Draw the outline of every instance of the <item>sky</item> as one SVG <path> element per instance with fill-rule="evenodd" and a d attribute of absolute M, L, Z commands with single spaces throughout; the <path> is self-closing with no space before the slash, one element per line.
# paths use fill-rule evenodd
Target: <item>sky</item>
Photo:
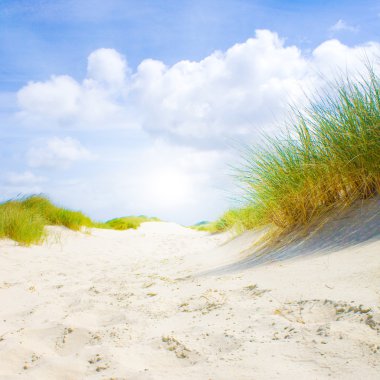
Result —
<path fill-rule="evenodd" d="M 96 220 L 106 220 L 117 216 L 145 214 L 188 225 L 204 220 L 214 220 L 227 209 L 239 205 L 233 174 L 245 144 L 261 145 L 263 135 L 278 135 L 289 115 L 290 105 L 303 108 L 313 95 L 326 89 L 327 84 L 340 74 L 359 75 L 368 59 L 378 70 L 380 57 L 380 5 L 378 1 L 180 0 L 54 0 L 0 0 L 0 201 L 28 194 L 44 193 L 61 206 L 82 210 Z"/>

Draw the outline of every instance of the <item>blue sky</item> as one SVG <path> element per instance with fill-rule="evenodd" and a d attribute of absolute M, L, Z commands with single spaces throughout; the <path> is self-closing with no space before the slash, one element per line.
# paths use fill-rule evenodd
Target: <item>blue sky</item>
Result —
<path fill-rule="evenodd" d="M 286 38 L 288 44 L 295 44 L 305 49 L 311 49 L 332 36 L 330 29 L 340 18 L 359 31 L 353 33 L 349 30 L 342 30 L 337 34 L 343 43 L 356 44 L 371 40 L 379 40 L 379 22 L 380 4 L 376 1 L 253 1 L 237 0 L 233 1 L 219 0 L 212 1 L 202 0 L 176 1 L 82 0 L 46 1 L 42 0 L 0 1 L 0 54 L 2 58 L 1 85 L 4 89 L 15 90 L 29 80 L 42 80 L 51 74 L 68 73 L 80 79 L 85 72 L 85 58 L 94 50 L 100 47 L 111 47 L 123 53 L 134 68 L 145 58 L 155 58 L 170 65 L 182 59 L 199 60 L 218 49 L 224 50 L 238 42 L 242 42 L 253 36 L 255 29 L 267 29 L 275 31 Z"/>
<path fill-rule="evenodd" d="M 236 161 L 238 152 L 230 147 L 243 142 L 255 142 L 261 132 L 274 133 L 287 112 L 289 102 L 304 105 L 304 90 L 312 92 L 321 88 L 336 70 L 361 70 L 360 56 L 366 55 L 375 63 L 380 53 L 379 42 L 380 4 L 376 1 L 206 1 L 126 1 L 116 0 L 70 1 L 2 1 L 0 5 L 0 161 L 3 170 L 0 179 L 1 200 L 31 192 L 45 192 L 58 202 L 67 206 L 81 209 L 94 217 L 104 219 L 124 214 L 147 213 L 183 223 L 215 218 L 229 206 L 232 187 L 228 164 Z"/>

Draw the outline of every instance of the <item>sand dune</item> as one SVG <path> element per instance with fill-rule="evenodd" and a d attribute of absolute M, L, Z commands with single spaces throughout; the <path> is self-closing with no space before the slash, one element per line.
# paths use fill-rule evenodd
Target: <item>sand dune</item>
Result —
<path fill-rule="evenodd" d="M 252 235 L 246 234 L 232 241 L 228 235 L 210 235 L 173 224 L 162 223 L 144 223 L 139 230 L 119 231 L 93 229 L 88 233 L 77 233 L 61 228 L 50 228 L 49 240 L 41 246 L 21 247 L 8 240 L 0 241 L 0 379 L 213 379 L 378 379 L 380 371 L 380 243 L 378 234 L 343 247 L 336 245 L 323 255 L 316 254 L 258 265 L 247 264 L 246 254 L 252 242 Z"/>

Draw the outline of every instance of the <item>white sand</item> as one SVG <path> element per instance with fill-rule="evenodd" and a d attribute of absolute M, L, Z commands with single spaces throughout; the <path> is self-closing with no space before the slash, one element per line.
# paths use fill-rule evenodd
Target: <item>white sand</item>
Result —
<path fill-rule="evenodd" d="M 190 379 L 194 380 L 299 379 L 380 379 L 380 241 L 371 241 L 325 255 L 316 255 L 250 268 L 227 274 L 190 277 L 194 274 L 240 260 L 242 250 L 252 242 L 249 234 L 219 247 L 228 237 L 224 235 L 212 236 L 168 223 L 146 223 L 137 231 L 92 230 L 91 234 L 76 233 L 60 228 L 50 228 L 50 240 L 41 246 L 21 247 L 8 240 L 0 241 L 0 379 Z"/>

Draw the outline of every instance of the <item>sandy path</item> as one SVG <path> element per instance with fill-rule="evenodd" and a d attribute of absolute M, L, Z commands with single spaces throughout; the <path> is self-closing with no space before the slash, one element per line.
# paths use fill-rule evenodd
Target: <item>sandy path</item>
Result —
<path fill-rule="evenodd" d="M 246 237 L 220 247 L 226 236 L 211 236 L 168 223 L 146 223 L 139 230 L 122 232 L 94 229 L 91 234 L 76 233 L 53 227 L 48 243 L 30 248 L 17 247 L 12 241 L 0 241 L 0 379 L 213 379 L 379 379 L 380 368 L 380 246 L 378 240 L 324 256 L 314 256 L 261 266 L 244 271 L 214 276 L 191 277 L 195 273 L 238 260 L 240 250 L 250 243 Z"/>

